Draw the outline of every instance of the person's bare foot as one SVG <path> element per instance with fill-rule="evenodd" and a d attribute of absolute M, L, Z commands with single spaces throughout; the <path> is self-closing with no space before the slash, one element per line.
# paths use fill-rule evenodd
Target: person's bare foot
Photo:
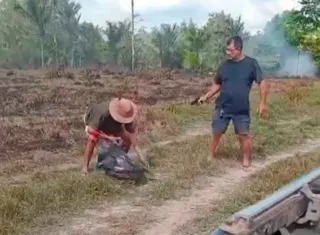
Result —
<path fill-rule="evenodd" d="M 246 167 L 246 169 L 250 167 L 251 165 L 250 160 L 244 159 L 242 164 L 245 169 Z"/>
<path fill-rule="evenodd" d="M 212 145 L 211 141 L 208 141 L 208 143 L 210 151 L 212 158 L 216 158 L 217 156 L 217 150 L 214 150 Z"/>

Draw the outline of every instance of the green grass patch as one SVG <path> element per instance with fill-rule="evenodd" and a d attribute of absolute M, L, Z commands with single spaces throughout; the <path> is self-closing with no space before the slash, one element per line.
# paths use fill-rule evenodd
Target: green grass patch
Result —
<path fill-rule="evenodd" d="M 83 208 L 94 201 L 98 201 L 105 197 L 114 198 L 124 193 L 125 187 L 121 186 L 112 179 L 95 175 L 85 178 L 78 174 L 80 173 L 66 173 L 41 182 L 36 182 L 22 186 L 0 188 L 0 235 L 7 234 L 18 234 L 24 230 L 27 226 L 47 215 L 53 213 L 62 215 L 68 211 Z"/>

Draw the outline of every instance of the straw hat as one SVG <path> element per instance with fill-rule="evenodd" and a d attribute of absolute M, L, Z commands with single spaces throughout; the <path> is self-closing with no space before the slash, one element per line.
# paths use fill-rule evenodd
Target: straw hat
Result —
<path fill-rule="evenodd" d="M 137 106 L 131 101 L 127 99 L 123 98 L 114 98 L 109 104 L 109 112 L 113 119 L 118 122 L 124 124 L 130 123 L 135 119 L 137 112 Z"/>

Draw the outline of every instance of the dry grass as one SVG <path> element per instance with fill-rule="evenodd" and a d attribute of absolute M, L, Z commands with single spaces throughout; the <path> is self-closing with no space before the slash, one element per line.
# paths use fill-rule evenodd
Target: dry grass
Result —
<path fill-rule="evenodd" d="M 307 173 L 320 166 L 320 153 L 316 152 L 303 156 L 297 156 L 294 158 L 275 163 L 258 173 L 254 175 L 243 185 L 235 192 L 219 203 L 219 206 L 209 213 L 203 215 L 184 228 L 182 234 L 186 235 L 193 234 L 202 235 L 209 234 L 227 218 L 238 211 L 263 199 L 285 185 L 306 173 Z"/>

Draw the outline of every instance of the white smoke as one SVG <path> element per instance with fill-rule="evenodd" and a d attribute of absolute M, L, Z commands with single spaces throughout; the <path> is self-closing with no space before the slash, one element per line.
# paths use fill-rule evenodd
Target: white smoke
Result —
<path fill-rule="evenodd" d="M 296 50 L 295 56 L 294 54 L 288 57 L 286 57 L 284 62 L 281 66 L 281 70 L 277 73 L 280 75 L 295 76 L 314 76 L 316 73 L 316 67 L 310 54 L 302 51 L 300 52 Z"/>

